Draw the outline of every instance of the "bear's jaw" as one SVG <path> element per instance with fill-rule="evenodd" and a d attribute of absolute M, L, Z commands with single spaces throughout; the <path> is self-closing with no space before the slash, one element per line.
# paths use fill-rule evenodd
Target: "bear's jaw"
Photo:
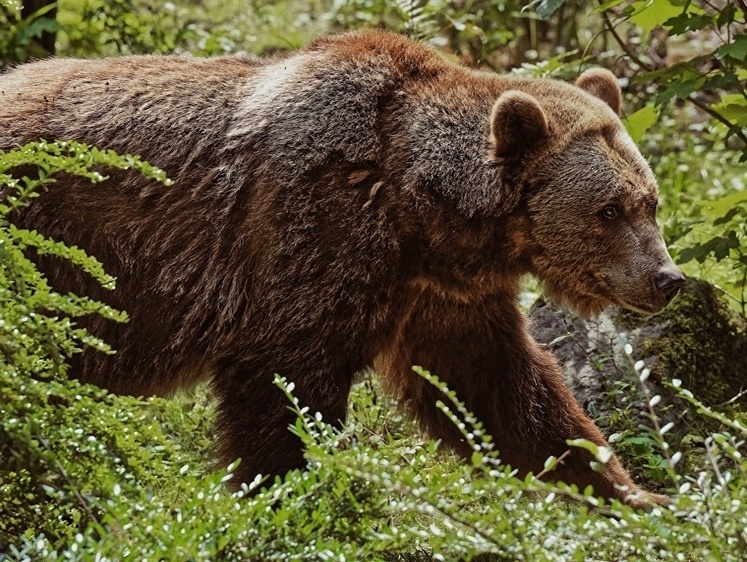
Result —
<path fill-rule="evenodd" d="M 572 286 L 566 281 L 556 279 L 543 281 L 544 290 L 550 300 L 566 308 L 572 309 L 585 318 L 597 317 L 606 307 L 615 306 L 641 314 L 650 315 L 657 313 L 666 306 L 667 301 L 657 302 L 652 298 L 651 302 L 641 300 L 637 301 L 628 300 L 616 289 L 614 284 L 603 274 L 591 274 L 586 275 L 586 281 Z"/>
<path fill-rule="evenodd" d="M 572 291 L 570 291 L 567 283 L 560 282 L 553 280 L 545 280 L 539 278 L 543 285 L 544 291 L 548 299 L 560 306 L 574 311 L 584 318 L 591 318 L 597 316 L 606 308 L 611 305 L 618 304 L 607 296 L 600 295 L 598 291 L 592 290 L 583 286 L 574 286 Z"/>
<path fill-rule="evenodd" d="M 629 267 L 609 266 L 597 276 L 600 283 L 606 285 L 609 295 L 609 299 L 622 308 L 646 315 L 656 314 L 668 305 L 677 293 L 684 282 L 684 277 L 667 255 L 666 257 L 670 263 L 651 267 L 650 263 L 645 266 L 640 266 L 631 271 Z"/>

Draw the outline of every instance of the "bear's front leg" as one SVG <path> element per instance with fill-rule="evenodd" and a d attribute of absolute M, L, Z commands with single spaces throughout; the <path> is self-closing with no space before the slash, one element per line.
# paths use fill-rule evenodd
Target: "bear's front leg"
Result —
<path fill-rule="evenodd" d="M 666 504 L 666 497 L 646 494 L 636 487 L 614 455 L 599 473 L 590 468 L 591 454 L 582 449 L 569 447 L 566 440 L 583 438 L 602 446 L 608 446 L 601 432 L 578 404 L 563 381 L 562 371 L 556 359 L 532 339 L 527 330 L 526 319 L 516 307 L 512 295 L 496 295 L 474 302 L 466 303 L 427 292 L 420 298 L 402 330 L 397 354 L 389 353 L 381 365 L 386 382 L 395 390 L 431 435 L 467 457 L 471 452 L 456 427 L 434 404 L 441 396 L 438 390 L 411 371 L 411 365 L 421 365 L 447 384 L 484 425 L 493 438 L 502 460 L 519 471 L 520 476 L 529 472 L 540 473 L 547 457 L 565 457 L 546 478 L 575 484 L 582 490 L 591 484 L 597 496 L 620 499 L 636 507 L 643 507 L 653 501 Z"/>

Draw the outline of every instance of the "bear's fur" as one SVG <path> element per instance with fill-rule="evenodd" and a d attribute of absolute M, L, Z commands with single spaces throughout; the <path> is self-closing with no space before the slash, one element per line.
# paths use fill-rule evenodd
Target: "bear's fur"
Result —
<path fill-rule="evenodd" d="M 429 48 L 396 35 L 374 32 L 322 38 L 285 59 L 132 56 L 108 60 L 49 60 L 23 65 L 0 77 L 0 150 L 38 139 L 70 139 L 141 156 L 166 171 L 176 184 L 169 188 L 127 172 L 113 172 L 109 181 L 94 187 L 66 176 L 15 218 L 19 224 L 83 248 L 99 258 L 119 281 L 111 294 L 65 264 L 44 257 L 37 260 L 58 290 L 84 293 L 128 311 L 132 320 L 122 325 L 91 317 L 81 323 L 119 350 L 114 356 L 87 350 L 73 361 L 73 372 L 81 379 L 129 395 L 167 395 L 185 386 L 209 379 L 218 398 L 219 460 L 225 464 L 240 456 L 239 480 L 251 480 L 256 473 L 280 474 L 305 463 L 299 441 L 287 428 L 293 420 L 284 395 L 272 383 L 274 372 L 294 382 L 299 401 L 335 423 L 344 420 L 353 375 L 373 365 L 431 435 L 465 455 L 470 453 L 459 432 L 435 406 L 439 393 L 410 370 L 420 364 L 445 381 L 484 423 L 505 460 L 522 473 L 540 471 L 546 458 L 567 451 L 566 439 L 585 438 L 605 446 L 604 437 L 569 393 L 556 360 L 531 338 L 516 302 L 520 279 L 529 272 L 541 278 L 552 296 L 590 314 L 611 303 L 651 313 L 663 307 L 681 283 L 655 224 L 656 182 L 619 120 L 620 91 L 614 76 L 600 69 L 583 73 L 575 84 L 473 71 L 451 63 Z M 551 476 L 639 506 L 646 502 L 614 456 L 600 474 L 589 467 L 590 455 L 573 449 Z"/>

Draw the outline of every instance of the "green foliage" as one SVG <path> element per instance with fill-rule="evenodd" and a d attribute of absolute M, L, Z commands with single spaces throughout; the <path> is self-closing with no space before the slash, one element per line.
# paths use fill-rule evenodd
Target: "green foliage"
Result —
<path fill-rule="evenodd" d="M 0 373 L 0 460 L 0 553 L 8 553 L 9 547 L 43 536 L 45 544 L 67 547 L 74 545 L 76 535 L 87 528 L 92 533 L 100 534 L 107 519 L 104 508 L 98 504 L 119 493 L 128 494 L 129 499 L 146 502 L 149 493 L 162 487 L 164 481 L 180 479 L 179 468 L 188 463 L 195 482 L 204 475 L 203 460 L 207 453 L 208 439 L 206 433 L 211 417 L 200 402 L 188 405 L 156 399 L 147 401 L 126 397 L 115 397 L 93 386 L 82 385 L 76 381 L 38 380 L 3 369 Z"/>
<path fill-rule="evenodd" d="M 631 114 L 623 120 L 627 130 L 634 142 L 639 143 L 646 132 L 655 124 L 658 119 L 658 114 L 654 107 L 650 106 L 646 106 Z"/>
<path fill-rule="evenodd" d="M 638 404 L 645 403 L 641 386 L 632 376 L 625 376 L 613 384 L 612 388 L 606 391 L 602 397 L 606 404 L 604 416 L 597 420 L 599 424 L 609 436 L 608 440 L 618 454 L 625 459 L 625 465 L 637 483 L 653 489 L 663 489 L 672 484 L 668 474 L 664 469 L 667 463 L 661 449 L 659 441 L 649 418 L 638 411 Z"/>
<path fill-rule="evenodd" d="M 4 62 L 24 61 L 34 56 L 42 57 L 49 54 L 35 44 L 35 40 L 39 39 L 45 32 L 54 33 L 60 29 L 60 25 L 50 14 L 54 8 L 54 3 L 43 7 L 24 18 L 21 17 L 21 2 L 5 0 L 0 2 L 0 61 L 0 68 Z"/>
<path fill-rule="evenodd" d="M 209 30 L 191 16 L 192 11 L 173 3 L 154 4 L 140 0 L 76 0 L 69 3 L 61 2 L 61 8 L 66 8 L 58 18 L 62 24 L 65 49 L 79 56 L 89 56 L 93 53 L 104 55 L 148 53 L 167 53 L 188 51 L 200 55 L 210 55 L 221 54 L 235 50 L 237 34 L 223 26 L 215 26 Z"/>
<path fill-rule="evenodd" d="M 657 427 L 650 439 L 663 460 L 662 477 L 678 493 L 673 506 L 639 513 L 615 501 L 607 505 L 586 492 L 529 477 L 519 480 L 501 461 L 484 430 L 456 398 L 427 372 L 419 373 L 447 393 L 448 400 L 438 406 L 456 422 L 475 451 L 470 463 L 459 462 L 430 444 L 385 428 L 393 418 L 391 404 L 370 392 L 377 387 L 369 382 L 354 390 L 354 403 L 364 417 L 354 417 L 344 430 L 334 429 L 293 397 L 293 384 L 277 377 L 299 419 L 292 429 L 306 445 L 310 469 L 295 472 L 263 489 L 259 480 L 230 495 L 222 484 L 230 479 L 230 469 L 206 475 L 203 469 L 211 410 L 204 394 L 173 401 L 121 398 L 76 382 L 38 381 L 0 373 L 0 392 L 18 394 L 1 422 L 0 443 L 15 453 L 0 486 L 0 541 L 7 541 L 0 559 L 85 560 L 111 558 L 257 560 L 466 560 L 490 552 L 495 559 L 548 561 L 645 559 L 660 560 L 743 560 L 747 507 L 747 463 L 744 459 L 744 425 L 703 406 L 686 391 L 678 390 L 695 407 L 720 420 L 729 429 L 703 438 L 706 454 L 697 460 L 693 477 L 679 473 L 683 455 L 666 446 L 667 427 Z M 559 459 L 549 459 L 542 476 L 551 472 Z M 608 458 L 604 451 L 595 450 L 600 462 Z M 591 449 L 591 443 L 581 442 L 569 444 Z"/>
<path fill-rule="evenodd" d="M 184 35 L 188 33 L 188 23 L 181 17 L 174 4 L 169 3 L 159 6 L 143 3 L 136 0 L 84 0 L 77 8 L 75 17 L 71 14 L 64 14 L 65 27 L 71 49 L 75 54 L 106 53 L 113 48 L 116 54 L 147 53 L 171 53 L 184 41 Z"/>
<path fill-rule="evenodd" d="M 93 183 L 106 179 L 97 168 L 103 166 L 136 170 L 152 178 L 167 182 L 164 173 L 132 156 L 120 156 L 111 151 L 103 151 L 73 142 L 48 143 L 40 141 L 0 154 L 0 193 L 4 196 L 0 203 L 0 369 L 20 375 L 47 376 L 64 373 L 68 367 L 66 361 L 86 345 L 104 352 L 113 352 L 107 344 L 75 325 L 73 318 L 90 314 L 98 314 L 113 321 L 126 321 L 126 314 L 97 301 L 74 295 L 62 295 L 52 289 L 28 256 L 27 252 L 58 257 L 72 262 L 107 288 L 113 288 L 115 280 L 104 272 L 99 262 L 80 249 L 47 239 L 35 231 L 19 228 L 12 223 L 14 211 L 27 205 L 54 181 L 54 173 L 65 172 L 87 178 Z M 14 178 L 14 172 L 24 166 L 32 166 L 38 173 Z"/>
<path fill-rule="evenodd" d="M 698 202 L 699 210 L 697 218 L 690 221 L 682 230 L 682 237 L 692 240 L 692 244 L 685 247 L 678 253 L 679 261 L 684 264 L 694 260 L 701 264 L 719 264 L 723 273 L 719 283 L 733 298 L 734 306 L 744 314 L 747 313 L 747 224 L 744 219 L 747 214 L 747 189 L 723 195 L 713 200 Z"/>
<path fill-rule="evenodd" d="M 747 185 L 747 178 L 744 173 L 744 164 L 739 162 L 740 154 L 735 151 L 719 150 L 715 148 L 720 134 L 718 130 L 703 129 L 702 125 L 693 125 L 693 132 L 686 134 L 678 133 L 679 127 L 673 119 L 666 117 L 642 139 L 643 151 L 654 155 L 654 169 L 660 180 L 663 201 L 661 217 L 665 238 L 671 242 L 670 251 L 687 275 L 704 278 L 723 289 L 729 297 L 732 307 L 743 314 L 747 311 L 746 259 L 747 245 L 744 221 L 747 211 L 745 196 Z"/>
<path fill-rule="evenodd" d="M 530 16 L 521 13 L 522 2 L 495 2 L 488 0 L 471 0 L 463 5 L 446 0 L 431 0 L 427 2 L 412 0 L 399 0 L 392 2 L 381 0 L 353 0 L 339 4 L 336 11 L 332 12 L 335 25 L 344 28 L 374 27 L 384 26 L 448 49 L 465 59 L 477 63 L 491 64 L 497 50 L 512 46 L 517 39 L 523 35 L 523 21 Z"/>
<path fill-rule="evenodd" d="M 310 6 L 302 3 L 255 0 L 248 3 L 241 0 L 199 3 L 186 0 L 156 4 L 142 0 L 59 0 L 57 21 L 60 27 L 58 35 L 58 52 L 64 55 L 87 56 L 112 56 L 122 54 L 155 53 L 188 53 L 192 55 L 205 56 L 241 52 L 264 54 L 298 48 L 314 36 L 325 32 L 329 28 L 325 25 L 333 16 L 327 0 Z"/>

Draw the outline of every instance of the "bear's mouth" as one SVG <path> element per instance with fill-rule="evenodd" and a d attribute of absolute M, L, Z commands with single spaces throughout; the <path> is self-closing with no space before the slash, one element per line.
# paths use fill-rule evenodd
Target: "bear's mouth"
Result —
<path fill-rule="evenodd" d="M 643 314 L 650 315 L 660 311 L 663 307 L 641 302 L 632 302 L 627 300 L 622 297 L 611 282 L 603 275 L 594 275 L 595 280 L 600 284 L 598 298 L 603 298 L 611 303 L 631 311 Z"/>
<path fill-rule="evenodd" d="M 650 315 L 654 314 L 659 311 L 663 307 L 657 307 L 645 306 L 641 304 L 636 305 L 626 302 L 621 299 L 615 303 L 623 308 L 639 313 Z"/>

